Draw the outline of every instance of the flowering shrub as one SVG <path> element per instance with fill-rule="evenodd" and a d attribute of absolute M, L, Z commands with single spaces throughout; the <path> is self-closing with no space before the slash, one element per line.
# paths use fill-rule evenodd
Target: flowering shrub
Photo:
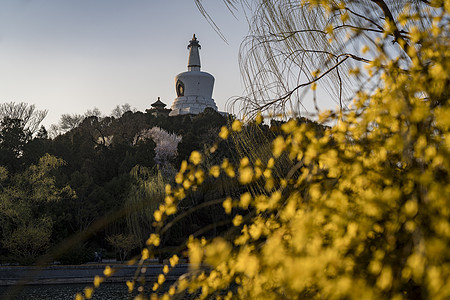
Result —
<path fill-rule="evenodd" d="M 182 141 L 182 137 L 175 134 L 171 134 L 164 130 L 158 127 L 154 127 L 150 129 L 145 129 L 140 132 L 135 138 L 134 144 L 142 140 L 152 139 L 156 143 L 155 152 L 155 163 L 162 165 L 167 164 L 171 160 L 176 157 L 177 153 L 177 146 Z"/>
<path fill-rule="evenodd" d="M 406 50 L 412 59 L 408 64 L 401 58 L 389 59 L 384 52 L 381 39 L 374 50 L 378 53 L 370 63 L 366 72 L 379 75 L 382 84 L 374 91 L 359 90 L 354 96 L 352 107 L 343 112 L 326 111 L 319 114 L 320 121 L 335 125 L 327 129 L 322 137 L 318 137 L 314 130 L 292 119 L 282 126 L 282 133 L 272 142 L 272 157 L 266 160 L 243 157 L 238 167 L 225 160 L 218 165 L 204 167 L 202 154 L 194 150 L 188 162 L 184 160 L 176 177 L 176 186 L 167 186 L 165 202 L 153 215 L 160 229 L 167 217 L 177 212 L 177 203 L 185 197 L 187 192 L 202 184 L 206 177 L 237 177 L 241 185 L 247 187 L 262 183 L 263 189 L 252 189 L 235 198 L 226 198 L 222 203 L 225 213 L 229 214 L 238 235 L 229 234 L 209 240 L 191 237 L 187 243 L 191 272 L 174 284 L 162 297 L 157 294 L 170 268 L 166 266 L 153 287 L 152 299 L 168 299 L 182 293 L 194 294 L 201 298 L 278 299 L 302 298 L 333 299 L 423 298 L 446 299 L 450 298 L 450 224 L 450 106 L 448 99 L 450 52 L 448 45 L 448 0 L 437 16 L 429 16 L 434 22 L 430 33 L 411 28 L 410 45 Z M 160 243 L 160 236 L 156 233 L 151 235 L 140 259 L 140 267 Z M 283 177 L 272 176 L 272 170 L 284 157 L 289 157 L 293 166 Z M 242 130 L 243 123 L 236 121 L 229 128 L 221 128 L 220 137 L 226 139 Z M 132 292 L 138 282 L 144 284 L 140 277 L 126 283 Z M 171 268 L 177 263 L 179 257 L 175 256 L 170 260 Z M 259 114 L 255 121 L 260 124 L 263 118 Z M 146 299 L 142 292 L 136 299 Z"/>

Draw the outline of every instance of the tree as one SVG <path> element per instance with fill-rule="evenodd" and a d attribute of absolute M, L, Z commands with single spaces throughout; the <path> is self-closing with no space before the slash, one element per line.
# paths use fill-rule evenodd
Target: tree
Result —
<path fill-rule="evenodd" d="M 53 228 L 54 220 L 47 210 L 48 206 L 54 203 L 74 197 L 72 189 L 68 186 L 60 186 L 57 182 L 55 172 L 65 164 L 62 160 L 47 154 L 41 158 L 37 164 L 29 166 L 25 171 L 9 175 L 5 168 L 0 167 L 0 221 L 0 234 L 2 242 L 2 246 L 8 250 L 12 260 L 18 261 L 22 263 L 31 263 L 51 245 L 51 236 L 53 232 Z"/>
<path fill-rule="evenodd" d="M 165 176 L 173 176 L 173 166 L 169 163 L 178 155 L 177 148 L 178 144 L 182 141 L 182 137 L 173 133 L 172 134 L 158 127 L 154 127 L 150 129 L 143 129 L 135 136 L 134 141 L 135 146 L 141 141 L 145 141 L 151 139 L 155 142 L 156 146 L 154 149 L 155 153 L 154 161 L 160 166 Z"/>
<path fill-rule="evenodd" d="M 122 262 L 127 258 L 129 253 L 140 245 L 140 241 L 137 238 L 137 237 L 131 234 L 126 235 L 121 233 L 119 234 L 118 234 L 106 237 L 107 242 L 114 248 L 119 258 Z"/>
<path fill-rule="evenodd" d="M 137 237 L 141 241 L 143 241 L 154 231 L 152 225 L 154 212 L 163 201 L 164 197 L 164 189 L 166 183 L 160 171 L 158 170 L 157 174 L 154 174 L 147 168 L 137 165 L 132 169 L 130 173 L 134 181 L 130 188 L 125 201 L 125 205 L 127 222 L 128 227 L 133 236 Z"/>
<path fill-rule="evenodd" d="M 85 116 L 84 115 L 76 114 L 71 114 L 73 115 L 67 114 L 62 114 L 60 120 L 58 124 L 59 128 L 62 132 L 66 132 L 78 127 L 85 118 Z"/>
<path fill-rule="evenodd" d="M 43 120 L 47 114 L 47 110 L 37 110 L 35 105 L 30 105 L 26 103 L 22 102 L 20 103 L 11 102 L 0 104 L 0 119 L 2 120 L 7 117 L 11 119 L 17 119 L 22 120 L 24 124 L 24 128 L 29 131 L 33 134 L 38 131 L 40 125 Z"/>
<path fill-rule="evenodd" d="M 131 107 L 131 105 L 127 103 L 126 103 L 122 105 L 118 105 L 112 110 L 111 115 L 112 117 L 117 118 L 117 119 L 122 117 L 124 113 L 129 112 L 136 112 L 136 109 Z"/>
<path fill-rule="evenodd" d="M 430 30 L 443 5 L 444 1 L 407 0 L 395 1 L 388 0 L 300 1 L 285 0 L 267 1 L 252 1 L 247 7 L 251 16 L 250 32 L 240 48 L 240 67 L 248 93 L 247 97 L 236 98 L 236 111 L 245 115 L 255 115 L 258 110 L 268 110 L 274 114 L 298 114 L 306 109 L 306 94 L 311 86 L 313 90 L 314 105 L 317 111 L 320 105 L 316 100 L 316 87 L 331 94 L 329 98 L 342 108 L 346 108 L 355 91 L 362 89 L 375 89 L 379 82 L 379 75 L 366 73 L 363 67 L 380 61 L 374 60 L 378 46 L 386 49 L 385 54 L 391 58 L 400 57 L 403 70 L 411 67 L 414 56 L 409 50 L 411 46 L 420 48 L 421 42 L 415 38 L 416 32 Z M 234 5 L 248 1 L 225 0 L 230 4 Z M 375 44 L 378 38 L 384 42 L 379 45 Z M 195 1 L 201 6 L 201 0 Z"/>
<path fill-rule="evenodd" d="M 14 172 L 20 169 L 20 164 L 19 160 L 21 156 L 22 157 L 25 145 L 31 140 L 32 136 L 31 131 L 25 128 L 25 124 L 23 120 L 19 119 L 13 119 L 6 117 L 0 122 L 0 164 L 8 167 L 9 171 Z"/>
<path fill-rule="evenodd" d="M 48 133 L 45 127 L 43 126 L 42 125 L 36 135 L 36 138 L 39 139 L 43 140 L 48 139 Z"/>
<path fill-rule="evenodd" d="M 95 117 L 99 119 L 103 118 L 101 111 L 97 108 L 93 108 L 92 110 L 88 110 L 83 114 L 63 114 L 60 119 L 57 125 L 53 124 L 50 129 L 51 131 L 51 135 L 53 138 L 57 136 L 65 133 L 76 128 L 87 118 L 91 117 Z"/>
<path fill-rule="evenodd" d="M 40 220 L 36 220 L 33 224 L 21 225 L 5 238 L 2 243 L 2 246 L 9 250 L 12 255 L 14 260 L 24 264 L 30 264 L 40 255 L 44 253 L 49 248 L 52 229 L 52 221 L 48 218 L 44 218 Z"/>
<path fill-rule="evenodd" d="M 157 231 L 147 239 L 147 249 L 143 249 L 138 268 L 160 248 L 161 233 L 187 214 L 176 215 L 179 203 L 193 190 L 198 190 L 207 176 L 237 178 L 243 189 L 242 193 L 202 205 L 221 203 L 233 227 L 222 235 L 208 240 L 206 232 L 212 225 L 189 237 L 185 245 L 189 253 L 190 271 L 169 288 L 161 299 L 187 295 L 204 299 L 415 299 L 448 299 L 450 295 L 450 197 L 450 132 L 448 90 L 450 59 L 449 43 L 450 21 L 449 1 L 393 2 L 375 1 L 357 1 L 376 12 L 380 8 L 385 21 L 381 25 L 383 37 L 372 41 L 373 56 L 368 64 L 368 74 L 377 74 L 376 89 L 361 89 L 354 92 L 352 106 L 345 110 L 324 111 L 318 116 L 321 123 L 333 124 L 320 135 L 315 127 L 294 119 L 280 126 L 281 131 L 272 143 L 270 159 L 241 157 L 239 165 L 234 166 L 224 159 L 219 165 L 207 166 L 204 161 L 205 155 L 196 150 L 182 165 L 176 177 L 176 185 L 166 187 L 165 203 L 154 212 Z M 322 20 L 318 16 L 305 11 L 297 17 L 289 18 L 299 6 L 309 5 L 312 13 L 316 9 L 335 14 L 345 23 L 353 16 L 374 21 L 371 12 L 353 12 L 353 1 L 341 2 L 335 11 L 331 1 L 303 1 L 294 6 L 279 7 L 272 14 L 283 14 L 286 24 L 291 23 L 294 36 L 299 29 L 292 24 L 301 17 Z M 225 140 L 243 131 L 243 124 L 236 119 L 229 128 L 222 128 L 220 135 Z M 411 20 L 419 26 L 411 26 L 407 37 L 390 15 L 396 16 L 396 20 Z M 407 55 L 393 56 L 387 47 L 391 36 Z M 157 298 L 169 267 L 153 283 L 152 298 Z M 279 163 L 289 159 L 291 165 L 279 177 L 273 171 Z M 411 4 L 431 8 L 417 11 L 406 8 L 406 14 L 395 14 Z M 126 283 L 132 293 L 135 283 L 146 285 L 142 276 Z M 172 267 L 178 262 L 178 255 L 169 259 Z M 254 123 L 261 124 L 263 117 L 258 113 Z M 296 49 L 294 43 L 289 50 L 294 58 Z M 332 25 L 331 30 L 338 33 L 342 28 Z M 138 288 L 140 296 L 144 298 L 144 288 Z M 264 1 L 270 8 L 273 2 Z"/>
<path fill-rule="evenodd" d="M 6 117 L 0 122 L 0 145 L 2 150 L 10 151 L 13 155 L 13 157 L 17 158 L 21 156 L 23 148 L 27 142 L 31 140 L 31 131 L 25 128 L 25 124 L 23 120 L 19 119 L 13 119 Z"/>

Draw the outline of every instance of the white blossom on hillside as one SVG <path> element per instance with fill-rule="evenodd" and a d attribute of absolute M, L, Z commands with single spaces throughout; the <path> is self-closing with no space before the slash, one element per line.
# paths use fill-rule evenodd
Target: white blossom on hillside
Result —
<path fill-rule="evenodd" d="M 145 129 L 141 131 L 135 136 L 134 141 L 134 145 L 140 141 L 144 141 L 150 139 L 154 141 L 156 145 L 155 150 L 155 162 L 160 165 L 164 165 L 168 163 L 172 159 L 176 157 L 177 153 L 177 146 L 182 141 L 182 137 L 175 134 L 171 134 L 164 130 L 158 127 L 154 127 L 150 129 Z"/>

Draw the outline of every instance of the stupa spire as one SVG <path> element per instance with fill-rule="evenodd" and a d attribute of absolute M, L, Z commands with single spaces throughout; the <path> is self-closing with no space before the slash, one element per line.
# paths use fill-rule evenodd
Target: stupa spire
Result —
<path fill-rule="evenodd" d="M 201 64 L 200 63 L 199 49 L 201 48 L 195 34 L 194 34 L 192 39 L 187 47 L 190 51 L 189 50 L 188 67 L 188 71 L 200 71 Z"/>

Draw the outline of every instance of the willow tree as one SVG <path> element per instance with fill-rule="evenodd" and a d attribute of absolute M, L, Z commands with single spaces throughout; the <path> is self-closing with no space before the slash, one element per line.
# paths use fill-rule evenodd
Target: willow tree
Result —
<path fill-rule="evenodd" d="M 236 0 L 224 0 L 231 10 L 238 9 L 240 3 L 251 17 L 249 34 L 242 44 L 240 54 L 240 67 L 248 94 L 232 102 L 240 107 L 235 110 L 250 114 L 263 109 L 276 113 L 292 112 L 296 115 L 305 108 L 305 100 L 313 101 L 317 111 L 320 105 L 315 96 L 316 91 L 327 92 L 330 97 L 323 97 L 335 102 L 341 109 L 345 109 L 352 95 L 358 90 L 376 88 L 379 84 L 379 77 L 374 74 L 365 72 L 362 66 L 370 64 L 375 56 L 377 40 L 383 40 L 382 47 L 391 58 L 400 57 L 402 67 L 407 70 L 413 61 L 408 49 L 416 31 L 430 30 L 433 20 L 429 15 L 437 15 L 445 1 L 410 0 L 348 0 L 340 1 L 258 0 L 254 1 Z M 196 0 L 197 5 L 208 19 L 218 29 L 203 7 L 201 0 Z M 313 98 L 305 95 L 311 87 L 313 91 Z M 415 47 L 420 47 L 420 41 L 414 41 Z M 348 73 L 356 73 L 356 77 Z"/>

